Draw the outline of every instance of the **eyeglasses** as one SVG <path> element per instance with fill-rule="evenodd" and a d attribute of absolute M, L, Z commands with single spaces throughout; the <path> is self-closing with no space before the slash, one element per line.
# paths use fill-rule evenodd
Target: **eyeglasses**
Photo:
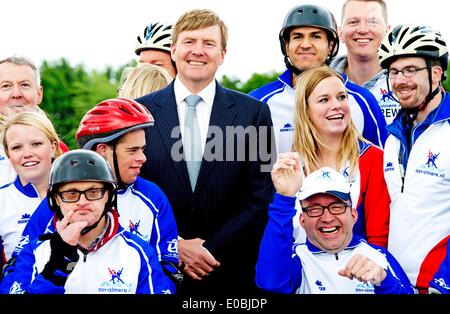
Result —
<path fill-rule="evenodd" d="M 306 214 L 310 217 L 319 217 L 323 215 L 326 208 L 327 209 L 328 209 L 331 214 L 336 215 L 344 213 L 346 210 L 346 208 L 351 206 L 351 204 L 347 203 L 339 202 L 335 202 L 333 203 L 332 203 L 327 206 L 318 205 L 314 205 L 306 207 L 302 207 L 302 211 L 307 213 Z"/>
<path fill-rule="evenodd" d="M 60 196 L 61 200 L 64 202 L 71 203 L 79 201 L 81 194 L 83 194 L 87 200 L 92 201 L 101 199 L 105 195 L 106 189 L 104 188 L 93 188 L 84 191 L 72 190 L 59 192 L 55 193 Z"/>
<path fill-rule="evenodd" d="M 411 77 L 416 75 L 418 71 L 423 71 L 421 70 L 427 69 L 427 67 L 423 67 L 421 68 L 413 66 L 407 66 L 400 70 L 394 69 L 389 69 L 387 72 L 387 76 L 391 79 L 395 79 L 397 78 L 399 73 L 401 72 L 402 73 L 404 77 Z"/>

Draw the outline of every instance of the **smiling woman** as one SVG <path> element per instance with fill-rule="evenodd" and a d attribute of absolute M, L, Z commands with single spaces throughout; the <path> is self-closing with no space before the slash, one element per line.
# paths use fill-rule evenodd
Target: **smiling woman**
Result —
<path fill-rule="evenodd" d="M 387 247 L 389 220 L 389 207 L 390 201 L 383 175 L 383 151 L 360 136 L 350 118 L 349 101 L 342 77 L 335 71 L 325 66 L 304 72 L 299 78 L 296 88 L 296 107 L 293 150 L 299 153 L 303 161 L 303 174 L 307 176 L 321 167 L 328 166 L 342 173 L 351 184 L 352 205 L 358 210 L 359 217 L 353 228 L 355 234 L 364 238 L 374 244 Z M 299 225 L 299 217 L 294 217 L 295 235 L 298 241 L 304 241 L 305 237 L 304 231 Z"/>
<path fill-rule="evenodd" d="M 2 141 L 7 155 L 15 171 L 18 175 L 15 181 L 0 188 L 0 235 L 5 255 L 4 263 L 11 257 L 14 248 L 19 242 L 20 237 L 26 224 L 41 201 L 47 195 L 48 179 L 52 161 L 61 154 L 57 135 L 52 124 L 43 112 L 31 111 L 25 111 L 7 120 L 3 130 Z"/>

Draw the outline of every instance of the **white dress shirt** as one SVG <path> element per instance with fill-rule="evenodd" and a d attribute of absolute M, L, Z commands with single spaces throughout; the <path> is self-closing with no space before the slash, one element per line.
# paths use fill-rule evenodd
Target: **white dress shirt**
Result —
<path fill-rule="evenodd" d="M 203 154 L 204 150 L 209 124 L 210 117 L 216 89 L 216 83 L 214 79 L 211 83 L 206 86 L 203 90 L 196 94 L 202 98 L 196 107 L 197 118 L 199 122 L 199 127 L 201 139 L 201 149 Z M 178 116 L 180 125 L 180 129 L 183 141 L 184 143 L 184 130 L 187 107 L 185 100 L 186 97 L 192 94 L 183 84 L 176 76 L 174 83 L 174 90 L 177 106 Z"/>

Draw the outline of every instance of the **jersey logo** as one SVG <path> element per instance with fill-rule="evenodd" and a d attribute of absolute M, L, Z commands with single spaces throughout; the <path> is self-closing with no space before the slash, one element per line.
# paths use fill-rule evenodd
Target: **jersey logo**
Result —
<path fill-rule="evenodd" d="M 426 164 L 428 168 L 433 166 L 437 169 L 437 167 L 435 161 L 438 157 L 440 153 L 434 154 L 433 154 L 430 149 L 428 155 L 428 160 Z"/>
<path fill-rule="evenodd" d="M 437 161 L 440 154 L 440 152 L 438 153 L 433 153 L 430 149 L 426 157 L 426 162 L 418 167 L 416 170 L 416 173 L 421 173 L 427 175 L 441 178 L 445 178 L 445 169 L 443 168 L 438 168 L 439 164 Z"/>
<path fill-rule="evenodd" d="M 371 283 L 365 282 L 360 282 L 362 283 L 358 283 L 355 288 L 355 293 L 366 293 L 373 294 L 374 292 L 374 287 Z"/>
<path fill-rule="evenodd" d="M 130 220 L 129 221 L 129 231 L 133 234 L 141 236 L 139 237 L 143 237 L 143 236 L 139 231 L 140 223 L 140 219 L 138 222 L 134 223 Z"/>
<path fill-rule="evenodd" d="M 395 101 L 394 96 L 393 98 L 393 93 L 392 91 L 388 91 L 382 88 L 380 88 L 380 93 L 381 91 L 382 97 L 381 99 L 384 103 L 387 100 L 391 100 Z"/>
<path fill-rule="evenodd" d="M 294 131 L 294 128 L 291 123 L 286 123 L 280 130 L 280 132 L 290 132 Z"/>
<path fill-rule="evenodd" d="M 393 163 L 391 162 L 387 162 L 385 167 L 384 172 L 393 171 L 394 169 Z"/>
<path fill-rule="evenodd" d="M 446 284 L 445 279 L 443 278 L 434 278 L 433 281 L 439 286 L 445 289 L 446 290 L 450 291 L 450 286 Z"/>
<path fill-rule="evenodd" d="M 14 252 L 18 254 L 21 252 L 25 245 L 27 245 L 29 242 L 29 235 L 25 235 L 27 236 L 21 236 L 21 237 L 18 243 L 14 249 Z"/>
<path fill-rule="evenodd" d="M 98 290 L 99 292 L 104 293 L 130 293 L 131 291 L 131 284 L 132 283 L 128 284 L 124 281 L 122 277 L 124 269 L 124 267 L 117 271 L 113 268 L 108 268 L 109 279 L 103 282 Z"/>
<path fill-rule="evenodd" d="M 24 224 L 24 223 L 26 224 L 29 220 L 31 216 L 31 215 L 26 213 L 22 215 L 20 219 L 19 219 L 17 223 L 20 224 Z"/>
<path fill-rule="evenodd" d="M 323 286 L 321 281 L 317 280 L 316 281 L 315 283 L 317 287 L 320 291 L 325 291 L 326 289 L 327 288 Z"/>
<path fill-rule="evenodd" d="M 168 245 L 167 249 L 168 251 L 169 252 L 174 253 L 178 253 L 178 247 L 177 249 L 178 241 L 177 239 L 174 239 L 170 241 L 167 241 Z"/>
<path fill-rule="evenodd" d="M 331 179 L 330 174 L 330 172 L 328 171 L 322 170 L 322 178 L 325 179 Z"/>

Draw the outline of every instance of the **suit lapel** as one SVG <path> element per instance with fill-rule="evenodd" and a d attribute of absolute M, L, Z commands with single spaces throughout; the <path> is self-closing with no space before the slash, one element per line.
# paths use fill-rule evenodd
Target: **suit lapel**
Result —
<path fill-rule="evenodd" d="M 181 132 L 173 132 L 178 137 L 172 138 L 172 133 L 177 127 L 179 131 L 179 123 L 177 107 L 174 91 L 173 82 L 159 94 L 161 95 L 155 101 L 155 106 L 152 114 L 155 120 L 155 126 L 159 133 L 164 144 L 164 147 L 171 159 L 173 157 L 171 152 L 173 147 L 179 147 L 181 139 Z M 183 160 L 178 162 L 174 161 L 173 163 L 184 187 L 187 191 L 191 192 L 191 188 L 189 178 L 185 161 Z M 151 145 L 149 142 L 147 145 Z"/>
<path fill-rule="evenodd" d="M 233 126 L 236 115 L 233 101 L 225 89 L 216 81 L 216 92 L 212 108 L 209 125 L 208 131 L 208 135 L 215 131 L 214 128 L 220 128 L 222 131 L 222 139 L 221 144 L 223 149 L 225 149 L 226 138 L 225 137 L 226 126 Z M 207 161 L 203 159 L 197 181 L 195 192 L 196 193 L 199 191 L 206 178 L 211 170 L 213 166 L 217 161 L 215 160 L 211 161 Z M 207 143 L 213 139 L 207 138 Z M 224 156 L 225 159 L 225 152 L 223 152 Z"/>

